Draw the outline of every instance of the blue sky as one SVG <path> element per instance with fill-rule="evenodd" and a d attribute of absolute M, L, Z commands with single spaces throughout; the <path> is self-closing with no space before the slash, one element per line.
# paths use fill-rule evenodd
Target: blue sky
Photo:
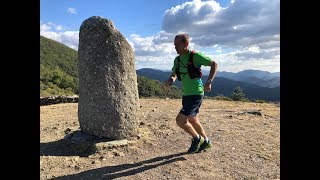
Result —
<path fill-rule="evenodd" d="M 115 26 L 125 37 L 135 52 L 136 69 L 147 68 L 153 68 L 167 70 L 171 69 L 173 64 L 173 60 L 177 55 L 174 48 L 173 41 L 174 37 L 177 33 L 184 32 L 189 34 L 191 38 L 190 48 L 205 54 L 214 60 L 218 63 L 218 71 L 237 72 L 248 69 L 253 69 L 274 72 L 280 72 L 280 0 L 223 0 L 219 1 L 207 0 L 92 0 L 40 0 L 40 35 L 44 36 L 57 41 L 77 50 L 79 41 L 79 29 L 82 22 L 92 16 L 100 16 L 111 20 Z M 209 66 L 202 69 L 208 70 Z"/>

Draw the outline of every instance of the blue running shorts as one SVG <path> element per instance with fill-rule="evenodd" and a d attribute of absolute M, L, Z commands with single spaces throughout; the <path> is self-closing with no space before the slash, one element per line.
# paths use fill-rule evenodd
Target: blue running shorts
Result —
<path fill-rule="evenodd" d="M 190 95 L 186 96 L 183 96 L 182 99 L 182 106 L 183 106 L 179 113 L 181 113 L 186 116 L 195 116 L 199 113 L 199 109 L 202 103 L 203 97 L 203 95 Z"/>

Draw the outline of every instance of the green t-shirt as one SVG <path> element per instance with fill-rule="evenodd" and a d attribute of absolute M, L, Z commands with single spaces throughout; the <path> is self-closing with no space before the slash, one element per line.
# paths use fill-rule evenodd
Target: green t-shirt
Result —
<path fill-rule="evenodd" d="M 189 75 L 188 74 L 187 66 L 189 58 L 191 51 L 189 51 L 188 54 L 182 55 L 180 57 L 180 68 L 179 68 L 181 75 L 182 87 L 182 91 L 184 96 L 191 95 L 203 95 L 204 93 L 204 89 L 203 84 L 201 78 L 190 79 Z M 201 65 L 207 66 L 211 63 L 211 59 L 208 57 L 199 52 L 194 52 L 193 57 L 194 65 L 200 69 Z M 178 60 L 177 56 L 174 61 L 174 64 L 172 70 L 174 73 L 175 71 L 176 66 L 177 68 Z"/>

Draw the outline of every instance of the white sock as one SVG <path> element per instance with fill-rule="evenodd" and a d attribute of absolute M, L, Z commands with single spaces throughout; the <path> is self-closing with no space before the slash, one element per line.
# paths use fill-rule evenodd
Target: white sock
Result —
<path fill-rule="evenodd" d="M 198 133 L 196 139 L 199 139 L 200 137 Z"/>
<path fill-rule="evenodd" d="M 205 141 L 208 142 L 209 140 L 208 136 L 207 138 L 206 136 Z"/>

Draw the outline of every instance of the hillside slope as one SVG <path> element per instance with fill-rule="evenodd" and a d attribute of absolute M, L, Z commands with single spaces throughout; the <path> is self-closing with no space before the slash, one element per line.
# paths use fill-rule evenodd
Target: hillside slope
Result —
<path fill-rule="evenodd" d="M 43 66 L 49 69 L 56 67 L 58 67 L 62 69 L 66 73 L 71 75 L 75 77 L 78 77 L 79 73 L 78 72 L 78 55 L 77 51 L 63 44 L 45 37 L 44 36 L 40 36 L 40 66 Z"/>
<path fill-rule="evenodd" d="M 78 56 L 77 51 L 62 44 L 56 41 L 40 36 L 40 96 L 59 95 L 63 95 L 67 94 L 72 95 L 78 93 L 78 81 L 79 83 L 78 74 Z"/>

